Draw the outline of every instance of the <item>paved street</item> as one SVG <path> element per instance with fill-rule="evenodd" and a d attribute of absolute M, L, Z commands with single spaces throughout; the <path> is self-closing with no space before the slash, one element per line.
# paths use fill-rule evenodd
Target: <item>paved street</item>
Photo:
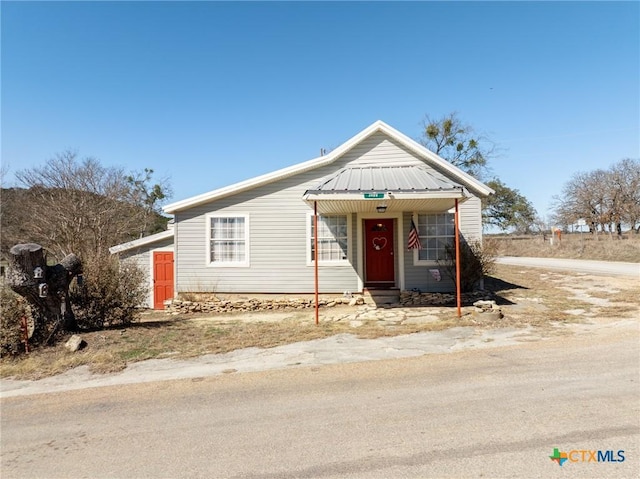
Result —
<path fill-rule="evenodd" d="M 634 477 L 638 474 L 640 429 L 639 335 L 637 322 L 628 321 L 580 333 L 514 345 L 409 358 L 316 366 L 85 389 L 51 394 L 2 398 L 2 478 L 121 477 L 185 478 L 222 477 L 263 478 L 511 477 Z M 556 448 L 563 452 L 587 450 L 623 451 L 624 462 L 565 462 L 562 467 L 549 458 Z"/>
<path fill-rule="evenodd" d="M 556 258 L 510 257 L 506 256 L 497 258 L 496 262 L 499 264 L 512 265 L 551 269 L 582 273 L 616 276 L 621 276 L 633 278 L 640 281 L 640 263 L 618 262 Z"/>

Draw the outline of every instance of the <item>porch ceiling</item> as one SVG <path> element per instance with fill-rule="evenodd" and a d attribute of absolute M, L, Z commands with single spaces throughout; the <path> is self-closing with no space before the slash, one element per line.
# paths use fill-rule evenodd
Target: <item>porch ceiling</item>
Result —
<path fill-rule="evenodd" d="M 373 213 L 377 214 L 377 207 L 383 205 L 387 206 L 385 213 L 401 212 L 406 211 L 413 211 L 432 212 L 436 213 L 445 212 L 455 207 L 455 198 L 442 198 L 408 199 L 364 200 L 360 199 L 351 200 L 347 199 L 337 200 L 321 198 L 317 200 L 317 208 L 319 213 L 324 214 L 347 214 L 356 212 L 359 213 Z M 306 200 L 312 207 L 315 200 Z M 465 201 L 468 198 L 460 197 L 459 202 Z"/>
<path fill-rule="evenodd" d="M 309 204 L 317 203 L 318 211 L 325 214 L 358 212 L 363 213 L 376 213 L 379 206 L 386 206 L 385 212 L 418 211 L 443 212 L 455 207 L 455 200 L 464 201 L 468 199 L 463 186 L 454 182 L 435 171 L 419 165 L 408 165 L 404 166 L 373 166 L 344 168 L 313 189 L 305 192 L 303 198 Z"/>

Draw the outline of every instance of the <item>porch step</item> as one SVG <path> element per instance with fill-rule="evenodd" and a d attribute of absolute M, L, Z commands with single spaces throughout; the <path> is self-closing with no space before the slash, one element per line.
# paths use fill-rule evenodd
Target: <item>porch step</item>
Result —
<path fill-rule="evenodd" d="M 364 288 L 363 295 L 365 304 L 373 304 L 378 307 L 382 307 L 394 305 L 398 305 L 400 302 L 400 290 L 397 288 L 382 289 Z"/>

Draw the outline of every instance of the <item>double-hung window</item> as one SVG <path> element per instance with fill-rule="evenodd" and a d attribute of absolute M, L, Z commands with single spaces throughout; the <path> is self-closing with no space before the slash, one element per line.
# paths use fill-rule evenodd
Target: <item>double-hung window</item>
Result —
<path fill-rule="evenodd" d="M 209 235 L 208 248 L 208 258 L 210 266 L 219 266 L 236 267 L 249 266 L 249 220 L 248 215 L 208 215 L 208 222 Z"/>
<path fill-rule="evenodd" d="M 349 255 L 348 242 L 348 220 L 346 215 L 318 216 L 318 253 L 316 256 L 315 245 L 315 237 L 316 233 L 314 225 L 314 216 L 310 214 L 308 222 L 308 263 L 312 264 L 318 256 L 320 264 L 327 263 L 344 263 L 348 262 Z"/>
<path fill-rule="evenodd" d="M 453 213 L 445 213 L 441 214 L 417 214 L 417 228 L 422 249 L 417 250 L 418 262 L 434 262 L 446 258 L 446 247 L 454 245 L 455 227 L 455 218 Z"/>

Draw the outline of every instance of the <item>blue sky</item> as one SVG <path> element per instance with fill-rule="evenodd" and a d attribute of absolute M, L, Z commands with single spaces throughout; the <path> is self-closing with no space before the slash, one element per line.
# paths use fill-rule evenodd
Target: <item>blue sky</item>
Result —
<path fill-rule="evenodd" d="M 131 170 L 154 169 L 157 177 L 169 177 L 176 201 L 319 156 L 320 148 L 332 149 L 380 118 L 412 138 L 418 138 L 425 113 L 435 118 L 456 111 L 462 119 L 495 141 L 502 152 L 490 162 L 494 174 L 527 197 L 542 216 L 548 215 L 552 199 L 575 172 L 605 168 L 624 157 L 640 158 L 640 2 L 43 2 L 2 2 L 2 166 L 6 169 L 5 186 L 14 186 L 14 171 L 43 165 L 54 155 L 68 149 L 99 159 L 102 164 Z"/>

